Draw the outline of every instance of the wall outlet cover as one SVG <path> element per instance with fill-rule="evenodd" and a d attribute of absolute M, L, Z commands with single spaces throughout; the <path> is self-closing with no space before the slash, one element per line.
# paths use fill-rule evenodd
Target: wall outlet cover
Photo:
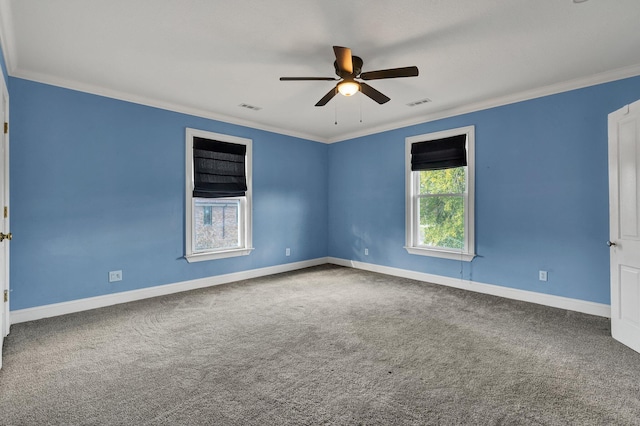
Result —
<path fill-rule="evenodd" d="M 118 270 L 116 271 L 110 271 L 109 274 L 109 282 L 123 281 L 122 280 L 122 270 Z"/>

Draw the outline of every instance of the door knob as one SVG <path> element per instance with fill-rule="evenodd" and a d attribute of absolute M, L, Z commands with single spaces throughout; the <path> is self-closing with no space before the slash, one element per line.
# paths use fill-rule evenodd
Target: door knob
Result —
<path fill-rule="evenodd" d="M 607 241 L 607 244 L 609 247 L 616 246 L 616 243 L 615 242 Z"/>
<path fill-rule="evenodd" d="M 12 240 L 12 233 L 5 234 L 0 232 L 0 242 L 6 240 L 4 239 L 11 240 Z"/>

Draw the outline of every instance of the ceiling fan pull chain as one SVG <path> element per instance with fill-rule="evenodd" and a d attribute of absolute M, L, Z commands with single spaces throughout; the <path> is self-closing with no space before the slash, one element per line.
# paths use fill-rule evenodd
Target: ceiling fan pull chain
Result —
<path fill-rule="evenodd" d="M 359 96 L 359 100 L 360 116 L 360 123 L 362 123 L 363 122 L 362 117 L 362 98 L 363 97 Z"/>
<path fill-rule="evenodd" d="M 338 124 L 337 119 L 337 104 L 338 103 L 334 102 L 334 112 L 335 116 L 334 120 L 335 120 L 334 124 L 336 125 Z"/>

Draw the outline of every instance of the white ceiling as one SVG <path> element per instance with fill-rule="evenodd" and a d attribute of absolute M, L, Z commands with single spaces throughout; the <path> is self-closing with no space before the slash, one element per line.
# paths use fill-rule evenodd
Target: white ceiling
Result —
<path fill-rule="evenodd" d="M 399 0 L 393 1 L 341 0 L 89 0 L 0 0 L 2 40 L 10 75 L 317 140 L 330 142 L 445 116 L 640 74 L 640 0 L 591 0 L 576 5 L 572 0 Z M 382 106 L 360 94 L 350 98 L 337 96 L 324 107 L 313 106 L 336 83 L 331 81 L 281 82 L 279 76 L 334 76 L 332 45 L 346 46 L 364 60 L 363 71 L 416 65 L 420 71 L 419 77 L 369 81 L 371 85 L 392 99 Z M 428 97 L 432 102 L 410 108 L 405 104 Z M 243 103 L 263 108 L 258 111 L 238 107 Z"/>

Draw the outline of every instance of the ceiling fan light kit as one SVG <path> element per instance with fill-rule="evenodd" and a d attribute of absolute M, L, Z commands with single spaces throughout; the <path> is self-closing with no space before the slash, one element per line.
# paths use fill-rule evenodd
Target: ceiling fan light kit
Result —
<path fill-rule="evenodd" d="M 353 95 L 359 91 L 360 91 L 360 84 L 352 80 L 345 80 L 339 83 L 338 82 L 337 88 L 340 93 L 341 94 L 348 97 Z"/>
<path fill-rule="evenodd" d="M 414 77 L 419 75 L 418 68 L 414 66 L 373 71 L 362 73 L 363 60 L 357 56 L 353 56 L 349 48 L 338 46 L 333 46 L 335 56 L 334 67 L 339 79 L 331 77 L 280 77 L 280 81 L 333 81 L 340 80 L 335 87 L 328 92 L 315 106 L 325 106 L 338 92 L 345 96 L 352 96 L 359 91 L 379 104 L 383 104 L 389 101 L 390 98 L 363 82 L 356 81 L 356 77 L 363 80 L 386 79 L 391 78 Z"/>

